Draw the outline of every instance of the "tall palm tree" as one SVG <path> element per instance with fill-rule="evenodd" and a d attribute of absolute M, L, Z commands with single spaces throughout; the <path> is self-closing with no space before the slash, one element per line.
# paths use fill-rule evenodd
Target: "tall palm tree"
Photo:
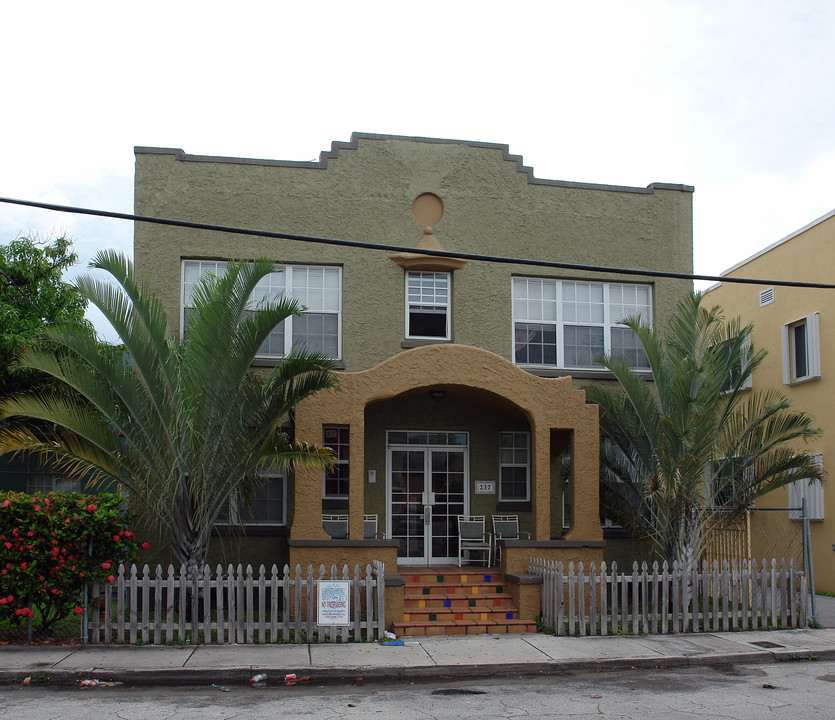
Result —
<path fill-rule="evenodd" d="M 20 362 L 57 378 L 66 391 L 17 396 L 0 404 L 0 413 L 14 420 L 0 435 L 0 449 L 37 453 L 43 461 L 98 482 L 116 482 L 128 491 L 133 506 L 164 536 L 168 536 L 175 559 L 189 566 L 203 566 L 213 526 L 226 510 L 233 495 L 245 504 L 250 500 L 266 470 L 286 470 L 295 463 L 327 466 L 330 451 L 291 440 L 287 433 L 294 405 L 308 395 L 337 385 L 332 362 L 322 354 L 296 350 L 280 361 L 264 380 L 250 370 L 258 349 L 277 324 L 301 309 L 296 301 L 275 297 L 253 308 L 250 298 L 259 280 L 275 269 L 272 262 L 230 263 L 224 276 L 204 278 L 198 286 L 188 317 L 188 330 L 182 343 L 173 335 L 159 299 L 135 278 L 132 262 L 113 252 L 98 253 L 90 267 L 107 270 L 118 285 L 87 276 L 76 281 L 80 293 L 99 308 L 118 334 L 124 348 L 102 345 L 88 327 L 57 327 L 48 331 L 59 352 L 29 350 Z M 44 434 L 44 420 L 55 429 Z"/>
<path fill-rule="evenodd" d="M 798 479 L 822 477 L 810 454 L 796 450 L 796 443 L 819 435 L 808 415 L 790 410 L 790 401 L 779 392 L 749 390 L 752 374 L 765 358 L 765 351 L 754 352 L 750 344 L 752 325 L 741 327 L 739 321 L 725 322 L 720 307 L 705 307 L 701 293 L 691 293 L 680 301 L 664 335 L 633 317 L 621 321 L 635 332 L 647 356 L 654 380 L 653 384 L 631 370 L 623 359 L 612 355 L 601 360 L 618 381 L 618 386 L 595 385 L 586 389 L 587 399 L 600 405 L 602 513 L 648 541 L 660 557 L 691 566 L 710 545 L 720 529 L 738 519 L 757 497 Z"/>

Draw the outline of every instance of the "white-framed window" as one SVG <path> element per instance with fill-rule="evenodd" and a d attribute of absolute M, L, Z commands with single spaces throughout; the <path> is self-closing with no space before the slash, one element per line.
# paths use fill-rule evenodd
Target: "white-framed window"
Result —
<path fill-rule="evenodd" d="M 517 277 L 512 282 L 514 357 L 516 365 L 568 369 L 603 369 L 595 360 L 604 355 L 622 356 L 634 369 L 649 370 L 647 358 L 633 331 L 618 323 L 627 316 L 639 316 L 650 324 L 652 320 L 652 294 L 650 285 L 559 280 L 554 279 Z"/>
<path fill-rule="evenodd" d="M 787 485 L 787 496 L 788 516 L 790 520 L 802 520 L 802 501 L 806 499 L 806 512 L 810 521 L 824 521 L 824 492 L 823 483 L 807 479 L 797 480 Z M 822 455 L 815 452 L 812 456 L 815 464 L 819 470 L 823 471 Z"/>
<path fill-rule="evenodd" d="M 323 498 L 347 498 L 349 494 L 349 442 L 350 434 L 348 426 L 323 426 L 323 445 L 331 450 L 335 457 L 335 463 L 333 467 L 323 473 Z"/>
<path fill-rule="evenodd" d="M 782 326 L 783 382 L 787 385 L 804 382 L 820 378 L 821 374 L 820 347 L 819 313 L 816 312 Z"/>
<path fill-rule="evenodd" d="M 530 438 L 528 432 L 500 432 L 499 439 L 499 478 L 499 501 L 528 501 L 530 497 Z"/>
<path fill-rule="evenodd" d="M 738 361 L 731 369 L 730 375 L 722 389 L 722 394 L 730 393 L 738 383 L 744 366 L 751 357 L 751 346 L 750 337 L 747 337 L 743 343 Z M 741 391 L 753 388 L 753 377 L 750 373 L 740 387 Z M 725 358 L 732 351 L 731 340 L 723 342 L 722 349 L 726 353 Z"/>
<path fill-rule="evenodd" d="M 79 479 L 67 477 L 56 473 L 36 473 L 29 476 L 27 483 L 27 491 L 29 494 L 38 493 L 47 494 L 52 492 L 67 493 L 76 493 L 81 492 L 81 484 Z"/>
<path fill-rule="evenodd" d="M 450 339 L 450 302 L 451 274 L 447 272 L 407 271 L 406 276 L 406 338 L 411 339 L 435 339 L 446 340 Z"/>
<path fill-rule="evenodd" d="M 218 518 L 217 525 L 273 526 L 281 526 L 286 525 L 286 483 L 283 475 L 272 474 L 265 477 L 253 496 L 250 507 L 243 507 L 237 495 L 233 495 L 230 500 L 228 513 L 224 513 Z"/>
<path fill-rule="evenodd" d="M 300 316 L 291 316 L 272 331 L 259 350 L 258 358 L 274 358 L 286 356 L 295 344 L 310 350 L 322 351 L 334 359 L 341 359 L 342 272 L 339 266 L 285 265 L 280 270 L 266 275 L 256 286 L 251 299 L 253 307 L 264 301 L 269 301 L 283 294 L 298 300 L 304 309 Z M 188 326 L 188 315 L 196 285 L 201 277 L 208 274 L 221 275 L 225 272 L 227 265 L 226 261 L 182 260 L 181 329 L 184 334 Z"/>

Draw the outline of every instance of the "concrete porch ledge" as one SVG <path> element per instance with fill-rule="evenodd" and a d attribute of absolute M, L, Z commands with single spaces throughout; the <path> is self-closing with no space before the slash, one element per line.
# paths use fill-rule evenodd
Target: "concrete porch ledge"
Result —
<path fill-rule="evenodd" d="M 356 540 L 311 539 L 291 539 L 287 540 L 290 547 L 305 548 L 332 548 L 336 547 L 345 548 L 370 548 L 397 547 L 399 543 L 395 540 L 382 540 L 378 539 Z"/>
<path fill-rule="evenodd" d="M 606 540 L 538 540 L 516 539 L 505 539 L 497 541 L 504 547 L 509 548 L 528 548 L 533 549 L 556 548 L 579 548 L 583 547 L 592 548 L 602 548 L 606 546 Z"/>
<path fill-rule="evenodd" d="M 528 585 L 541 585 L 543 581 L 543 577 L 541 575 L 537 575 L 530 573 L 508 573 L 504 576 L 507 584 Z"/>

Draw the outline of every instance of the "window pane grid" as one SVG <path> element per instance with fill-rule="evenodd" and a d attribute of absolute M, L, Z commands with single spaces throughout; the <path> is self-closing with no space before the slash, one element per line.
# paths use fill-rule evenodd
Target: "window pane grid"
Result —
<path fill-rule="evenodd" d="M 349 427 L 337 426 L 324 426 L 323 431 L 323 445 L 331 450 L 335 457 L 335 463 L 332 469 L 326 470 L 324 474 L 324 497 L 348 497 L 349 491 Z"/>
<path fill-rule="evenodd" d="M 516 364 L 557 368 L 602 369 L 597 359 L 608 354 L 624 357 L 631 367 L 648 371 L 648 361 L 633 332 L 618 323 L 626 316 L 639 316 L 644 322 L 651 322 L 651 285 L 550 280 L 542 278 L 513 278 L 512 297 L 514 338 L 513 351 Z"/>
<path fill-rule="evenodd" d="M 321 351 L 333 358 L 340 358 L 341 271 L 339 267 L 293 265 L 271 273 L 260 280 L 252 294 L 250 304 L 254 309 L 263 303 L 275 301 L 283 295 L 297 300 L 305 310 L 301 316 L 291 316 L 273 330 L 259 349 L 258 357 L 282 357 L 288 353 L 293 345 L 298 345 L 310 351 Z M 184 260 L 182 297 L 183 311 L 183 328 L 185 333 L 188 326 L 188 313 L 193 304 L 194 289 L 201 278 L 209 274 L 223 275 L 228 265 L 222 261 Z"/>
<path fill-rule="evenodd" d="M 450 278 L 449 273 L 424 272 L 415 272 L 406 273 L 407 315 L 406 319 L 407 331 L 406 335 L 410 338 L 432 338 L 449 339 L 449 296 Z"/>
<path fill-rule="evenodd" d="M 516 500 L 525 501 L 529 499 L 529 434 L 524 432 L 502 432 L 499 436 L 499 452 L 500 500 Z"/>

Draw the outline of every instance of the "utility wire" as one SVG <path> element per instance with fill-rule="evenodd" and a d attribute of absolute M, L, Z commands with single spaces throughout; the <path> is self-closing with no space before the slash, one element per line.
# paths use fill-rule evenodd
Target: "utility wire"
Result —
<path fill-rule="evenodd" d="M 31 306 L 42 320 L 47 320 L 47 316 L 29 295 L 13 279 L 1 266 L 0 268 L 0 273 L 6 280 L 6 285 L 15 289 Z"/>
<path fill-rule="evenodd" d="M 88 215 L 170 226 L 242 235 L 291 240 L 308 243 L 394 252 L 415 252 L 428 256 L 486 262 L 542 267 L 598 273 L 691 280 L 699 280 L 728 283 L 824 289 L 835 289 L 835 284 L 817 283 L 796 281 L 730 277 L 592 265 L 487 255 L 421 248 L 417 249 L 394 245 L 303 235 L 187 221 L 169 219 L 24 200 L 0 197 L 0 202 L 74 214 Z"/>

